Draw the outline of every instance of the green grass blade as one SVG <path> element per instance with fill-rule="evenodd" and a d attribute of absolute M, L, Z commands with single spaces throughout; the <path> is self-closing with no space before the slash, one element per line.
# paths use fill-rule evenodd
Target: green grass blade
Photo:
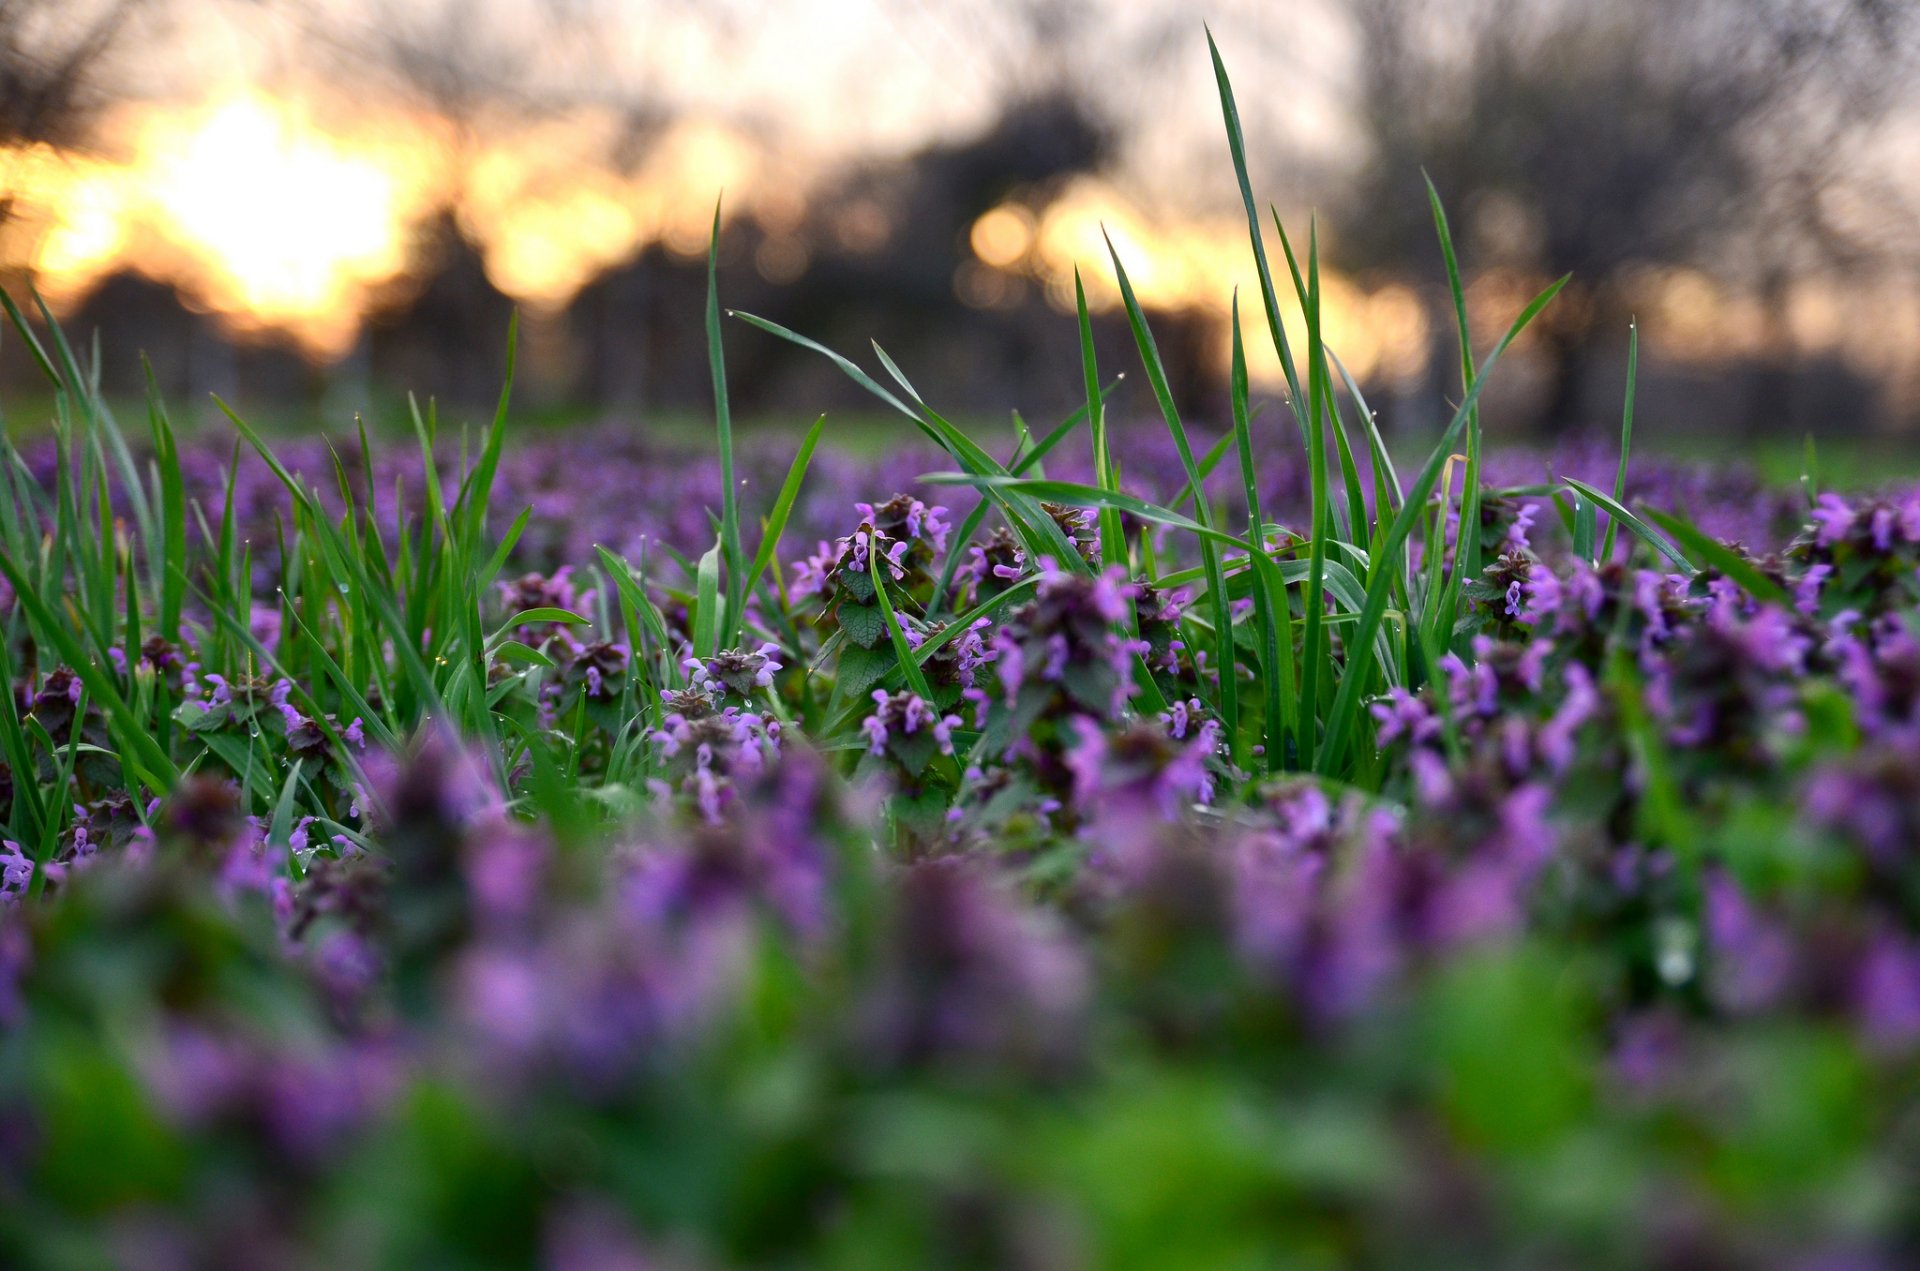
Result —
<path fill-rule="evenodd" d="M 1734 581 L 1757 600 L 1787 608 L 1792 608 L 1793 598 L 1785 588 L 1762 573 L 1754 563 L 1727 545 L 1716 540 L 1682 518 L 1647 507 L 1643 513 L 1694 556 Z"/>
<path fill-rule="evenodd" d="M 748 583 L 746 557 L 742 546 L 731 415 L 727 390 L 717 275 L 721 214 L 720 201 L 715 202 L 706 271 L 707 285 L 705 319 L 706 340 L 714 396 L 716 429 L 721 481 L 723 486 L 720 539 L 727 575 L 725 610 L 717 631 L 732 645 L 737 645 Z"/>
<path fill-rule="evenodd" d="M 1114 267 L 1128 322 L 1158 405 L 1176 445 L 1194 503 L 1194 519 L 1203 529 L 1212 530 L 1211 516 L 1200 473 L 1167 380 L 1156 343 L 1118 252 L 1108 237 L 1107 247 Z M 1217 548 L 1211 536 L 1200 538 L 1202 561 L 1207 573 L 1208 593 L 1214 608 L 1215 647 L 1214 652 L 1219 688 L 1216 706 L 1237 760 L 1241 755 L 1237 682 L 1238 666 L 1232 634 L 1231 609 L 1226 601 Z"/>
<path fill-rule="evenodd" d="M 1286 737 L 1297 735 L 1290 601 L 1273 605 L 1263 588 L 1256 592 L 1255 616 L 1258 627 L 1262 680 L 1266 698 L 1264 747 L 1267 771 L 1277 771 L 1284 758 Z M 1247 541 L 1255 551 L 1263 549 L 1263 519 L 1250 431 L 1249 381 L 1236 288 L 1231 304 L 1231 369 L 1230 390 L 1233 436 L 1238 448 L 1244 494 L 1248 509 Z"/>
<path fill-rule="evenodd" d="M 1449 614 L 1454 610 L 1460 590 L 1468 579 L 1478 578 L 1481 570 L 1480 524 L 1482 439 L 1478 409 L 1469 416 L 1466 438 L 1460 531 L 1455 553 L 1456 567 L 1448 581 L 1438 613 Z M 1448 219 L 1436 186 L 1423 173 L 1436 232 L 1439 240 L 1455 315 L 1459 342 L 1463 393 L 1472 391 L 1475 378 L 1469 322 L 1462 278 Z"/>
<path fill-rule="evenodd" d="M 746 579 L 746 591 L 750 594 L 772 563 L 827 419 L 824 414 L 817 418 L 803 439 L 766 521 L 759 547 Z"/>
<path fill-rule="evenodd" d="M 25 609 L 41 640 L 54 648 L 108 715 L 108 727 L 118 750 L 134 770 L 134 775 L 157 793 L 170 790 L 177 779 L 177 769 L 155 741 L 147 724 L 136 717 L 110 676 L 78 641 L 46 602 L 30 578 L 9 555 L 0 552 L 0 569 L 15 591 L 17 603 Z"/>
<path fill-rule="evenodd" d="M 1570 477 L 1562 479 L 1564 484 L 1590 500 L 1628 530 L 1685 572 L 1692 573 L 1696 569 L 1688 558 L 1663 536 L 1614 498 L 1586 483 Z"/>
<path fill-rule="evenodd" d="M 1443 434 L 1434 447 L 1389 530 L 1385 546 L 1389 552 L 1397 550 L 1411 533 L 1456 438 L 1460 435 L 1478 402 L 1486 377 L 1512 342 L 1563 288 L 1567 280 L 1564 276 L 1536 296 L 1490 353 Z M 1350 665 L 1342 676 L 1327 718 L 1327 733 L 1315 767 L 1324 775 L 1334 775 L 1333 769 L 1342 758 L 1362 707 L 1361 686 L 1369 678 Z M 1367 648 L 1385 613 L 1392 583 L 1390 570 L 1373 570 L 1362 611 L 1348 648 Z M 1438 552 L 1438 538 L 1430 546 L 1430 555 Z"/>
<path fill-rule="evenodd" d="M 931 705 L 933 701 L 933 695 L 919 663 L 914 657 L 903 626 L 890 599 L 883 559 L 877 549 L 869 555 L 869 567 L 876 597 L 899 666 L 913 692 Z"/>
<path fill-rule="evenodd" d="M 1637 350 L 1638 340 L 1637 321 L 1629 327 L 1629 353 L 1618 462 L 1613 489 L 1613 496 L 1616 502 L 1624 503 L 1634 417 L 1637 380 Z M 1617 524 L 1610 519 L 1596 563 L 1611 559 L 1617 534 Z"/>
<path fill-rule="evenodd" d="M 1231 83 L 1211 30 L 1207 29 L 1206 34 L 1229 144 L 1230 154 L 1245 211 L 1263 306 L 1271 337 L 1290 390 L 1290 402 L 1304 442 L 1309 428 L 1309 417 L 1303 410 L 1310 411 L 1313 403 L 1303 401 L 1299 377 L 1279 310 L 1278 299 L 1265 249 L 1261 225 L 1249 178 L 1243 131 Z"/>
<path fill-rule="evenodd" d="M 150 365 L 143 359 L 146 375 L 149 422 L 154 448 L 154 460 L 159 476 L 161 512 L 160 577 L 157 589 L 160 599 L 158 634 L 171 643 L 178 645 L 186 561 L 186 507 L 184 484 L 176 438 L 168 418 Z"/>
<path fill-rule="evenodd" d="M 1091 323 L 1081 276 L 1077 264 L 1074 270 L 1076 311 L 1087 412 L 1091 432 L 1096 483 L 1104 490 L 1118 489 L 1110 454 L 1105 411 L 1099 389 L 1099 376 Z M 1129 568 L 1124 532 L 1118 512 L 1111 509 L 1100 509 L 1100 555 L 1103 566 Z"/>
<path fill-rule="evenodd" d="M 712 658 L 718 650 L 721 629 L 720 562 L 723 545 L 718 541 L 700 559 L 696 574 L 696 595 L 691 634 L 694 656 L 701 658 Z"/>
<path fill-rule="evenodd" d="M 771 334 L 826 357 L 862 387 L 908 418 L 966 470 L 987 475 L 1008 475 L 1006 469 L 956 427 L 919 401 L 920 410 L 911 408 L 847 358 L 821 344 L 770 321 L 735 311 L 735 316 Z M 1035 503 L 1011 497 L 995 488 L 989 495 L 999 503 L 1000 511 L 1034 557 L 1047 556 L 1057 560 L 1063 568 L 1086 573 L 1090 568 L 1063 532 Z"/>
<path fill-rule="evenodd" d="M 494 416 L 479 459 L 465 480 L 460 500 L 466 551 L 470 557 L 480 541 L 491 491 L 503 447 L 511 395 L 516 375 L 519 316 L 516 309 L 509 322 L 503 381 Z M 363 454 L 365 436 L 362 428 Z"/>

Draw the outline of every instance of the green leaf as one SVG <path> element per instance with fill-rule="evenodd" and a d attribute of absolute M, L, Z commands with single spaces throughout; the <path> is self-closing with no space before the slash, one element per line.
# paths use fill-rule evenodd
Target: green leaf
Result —
<path fill-rule="evenodd" d="M 849 699 L 862 693 L 883 679 L 899 665 L 890 648 L 871 648 L 850 644 L 843 648 L 836 665 L 836 695 Z"/>
<path fill-rule="evenodd" d="M 604 547 L 596 545 L 595 551 L 604 569 L 622 598 L 631 608 L 658 649 L 665 651 L 670 643 L 664 620 L 657 607 L 636 581 L 636 573 L 626 561 Z M 635 653 L 640 651 L 636 642 Z"/>
<path fill-rule="evenodd" d="M 590 620 L 567 609 L 553 607 L 536 607 L 516 612 L 499 628 L 503 632 L 519 626 L 541 623 L 555 623 L 571 625 L 586 625 Z"/>
<path fill-rule="evenodd" d="M 1217 45 L 1209 27 L 1207 38 L 1232 161 L 1246 216 L 1263 306 L 1272 341 L 1290 391 L 1290 403 L 1305 442 L 1312 403 L 1303 396 L 1297 370 L 1279 311 L 1277 295 L 1264 245 L 1262 228 L 1248 173 L 1244 137 L 1233 89 Z"/>
<path fill-rule="evenodd" d="M 874 648 L 887 636 L 887 618 L 879 607 L 857 604 L 844 599 L 836 611 L 836 618 L 850 641 L 864 648 Z"/>
<path fill-rule="evenodd" d="M 545 654 L 519 641 L 509 640 L 500 643 L 492 649 L 492 656 L 496 661 L 553 668 L 556 664 Z"/>
<path fill-rule="evenodd" d="M 1116 490 L 1118 486 L 1111 459 L 1103 400 L 1099 391 L 1098 369 L 1090 319 L 1082 280 L 1077 265 L 1074 270 L 1077 321 L 1079 331 L 1087 414 L 1090 419 L 1096 482 L 1102 489 Z M 1103 567 L 1118 565 L 1125 569 L 1128 564 L 1126 542 L 1119 514 L 1115 509 L 1103 508 L 1100 512 L 1100 554 Z"/>
<path fill-rule="evenodd" d="M 479 572 L 475 581 L 480 588 L 486 587 L 499 574 L 530 520 L 533 508 L 529 506 L 521 511 L 510 526 L 508 531 Z"/>
<path fill-rule="evenodd" d="M 1256 593 L 1255 615 L 1259 630 L 1259 646 L 1262 678 L 1266 694 L 1265 757 L 1268 771 L 1277 771 L 1284 757 L 1284 737 L 1292 733 L 1297 739 L 1297 707 L 1290 604 L 1272 605 L 1263 588 Z M 1262 548 L 1262 514 L 1250 427 L 1248 375 L 1236 288 L 1232 299 L 1230 396 L 1234 438 L 1238 446 L 1244 495 L 1248 508 L 1247 540 L 1251 548 Z"/>
<path fill-rule="evenodd" d="M 743 313 L 735 313 L 741 320 L 798 346 L 824 355 L 859 385 L 908 418 L 967 471 L 990 475 L 1008 475 L 1007 470 L 958 428 L 914 397 L 917 411 L 881 385 L 843 355 L 771 321 Z M 1065 568 L 1085 572 L 1090 569 L 1058 526 L 1034 503 L 996 491 L 990 493 L 1016 535 L 1020 536 L 1031 556 L 1052 556 Z"/>

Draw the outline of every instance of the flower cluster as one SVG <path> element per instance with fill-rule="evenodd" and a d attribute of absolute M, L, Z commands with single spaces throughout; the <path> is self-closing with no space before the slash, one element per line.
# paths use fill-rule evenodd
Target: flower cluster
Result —
<path fill-rule="evenodd" d="M 1218 604 L 1098 568 L 1092 516 L 1056 505 L 1019 533 L 1071 546 L 1048 560 L 1004 528 L 960 544 L 941 507 L 849 496 L 928 465 L 822 453 L 789 527 L 820 553 L 754 580 L 713 645 L 691 566 L 713 535 L 694 499 L 717 496 L 717 473 L 660 464 L 603 437 L 604 455 L 563 439 L 502 461 L 503 490 L 533 506 L 506 582 L 448 611 L 443 592 L 394 587 L 400 618 L 285 584 L 277 545 L 246 570 L 193 543 L 190 576 L 216 580 L 230 617 L 190 593 L 175 631 L 142 610 L 78 629 L 88 677 L 16 623 L 0 767 L 0 1246 L 3 1264 L 338 1265 L 404 1262 L 1096 1265 L 1261 1263 L 1289 1248 L 1337 1265 L 1905 1265 L 1914 1227 L 1896 1181 L 1913 1174 L 1920 992 L 1920 499 L 1823 495 L 1813 508 L 1743 477 L 1635 460 L 1633 497 L 1685 512 L 1725 548 L 1685 569 L 1630 535 L 1563 533 L 1528 459 L 1489 455 L 1477 578 L 1454 579 L 1459 503 L 1436 509 L 1440 574 L 1467 603 L 1416 630 L 1424 569 L 1379 637 L 1400 655 L 1380 674 L 1348 647 L 1352 600 L 1331 588 L 1318 702 L 1294 701 L 1289 742 L 1329 737 L 1327 702 L 1358 673 L 1364 699 L 1316 777 L 1265 741 L 1264 674 L 1251 596 Z M 1199 578 L 1190 538 L 1125 521 L 1146 576 Z M 1258 461 L 1265 515 L 1297 518 L 1312 484 L 1297 461 Z M 641 564 L 597 605 L 568 574 L 605 541 Z M 235 527 L 266 545 L 284 498 L 236 474 Z M 1130 472 L 1176 483 L 1168 443 L 1114 434 Z M 1229 624 L 1238 666 L 1211 666 L 1182 632 Z M 218 462 L 188 456 L 192 497 L 225 497 Z M 385 505 L 364 513 L 396 542 L 418 522 Z M 122 763 L 145 741 L 179 776 Z M 1291 581 L 1303 543 L 1266 532 Z M 1087 459 L 1059 453 L 1048 475 L 1077 481 Z"/>
<path fill-rule="evenodd" d="M 650 735 L 664 766 L 664 775 L 654 780 L 659 791 L 677 790 L 690 796 L 704 818 L 716 823 L 733 797 L 736 778 L 758 775 L 779 748 L 780 721 L 733 706 L 719 706 L 710 695 L 696 690 L 661 692 L 666 709 L 661 726 Z"/>

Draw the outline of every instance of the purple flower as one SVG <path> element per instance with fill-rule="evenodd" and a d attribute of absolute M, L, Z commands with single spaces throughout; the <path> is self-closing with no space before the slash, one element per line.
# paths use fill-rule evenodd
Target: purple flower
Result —
<path fill-rule="evenodd" d="M 1832 567 L 1824 563 L 1817 563 L 1808 566 L 1795 584 L 1793 591 L 1795 610 L 1804 617 L 1812 618 L 1817 614 L 1822 586 L 1832 571 Z"/>
<path fill-rule="evenodd" d="M 1370 705 L 1369 711 L 1378 724 L 1376 735 L 1377 744 L 1383 748 L 1404 737 L 1416 746 L 1435 740 L 1441 734 L 1441 721 L 1424 701 L 1403 688 L 1394 687 L 1383 697 Z"/>
<path fill-rule="evenodd" d="M 1920 1045 L 1920 946 L 1910 939 L 1883 933 L 1875 939 L 1858 971 L 1854 1005 L 1864 1033 L 1875 1048 L 1884 1052 L 1909 1053 Z"/>
<path fill-rule="evenodd" d="M 883 689 L 874 689 L 871 696 L 876 709 L 862 721 L 861 727 L 869 742 L 869 754 L 888 753 L 891 740 L 893 754 L 916 771 L 924 765 L 924 758 L 911 752 L 907 744 L 925 732 L 939 753 L 949 755 L 954 753 L 952 730 L 964 723 L 959 716 L 941 713 L 919 696 L 906 689 L 890 695 Z"/>
<path fill-rule="evenodd" d="M 0 905 L 12 904 L 24 896 L 29 889 L 35 868 L 33 860 L 27 856 L 20 844 L 11 840 L 0 841 Z"/>
<path fill-rule="evenodd" d="M 1812 519 L 1816 527 L 1816 541 L 1820 546 L 1829 547 L 1844 538 L 1854 523 L 1854 513 L 1848 502 L 1836 493 L 1827 492 L 1820 495 L 1812 512 Z"/>
<path fill-rule="evenodd" d="M 723 650 L 710 659 L 687 659 L 684 664 L 691 673 L 689 687 L 695 691 L 708 691 L 710 686 L 717 693 L 731 692 L 743 698 L 751 697 L 754 691 L 771 686 L 775 676 L 784 666 L 777 658 L 781 650 L 777 643 L 764 642 L 757 651 L 751 652 L 737 649 Z"/>
<path fill-rule="evenodd" d="M 1784 992 L 1795 961 L 1795 951 L 1786 933 L 1753 907 L 1738 884 L 1721 870 L 1710 871 L 1706 881 L 1706 936 L 1714 961 L 1711 982 L 1720 1001 L 1731 1011 L 1748 1012 L 1771 1006 Z"/>
<path fill-rule="evenodd" d="M 1051 1068 L 1070 1058 L 1080 1039 L 1079 1017 L 1088 1005 L 1089 975 L 1081 953 L 1044 914 L 1024 906 L 962 862 L 940 858 L 909 867 L 899 879 L 887 946 L 857 1012 L 858 1054 L 886 1067 L 935 1066 L 969 1068 L 982 1065 Z"/>

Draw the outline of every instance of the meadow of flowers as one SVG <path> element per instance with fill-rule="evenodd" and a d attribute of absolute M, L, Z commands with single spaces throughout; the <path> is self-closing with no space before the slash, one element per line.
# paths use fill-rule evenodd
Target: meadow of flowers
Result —
<path fill-rule="evenodd" d="M 1111 425 L 1082 304 L 1086 408 L 991 454 L 915 394 L 879 353 L 887 384 L 840 363 L 901 416 L 917 438 L 880 459 L 839 451 L 816 424 L 799 446 L 734 445 L 716 295 L 707 310 L 719 444 L 703 458 L 626 429 L 517 440 L 501 415 L 477 431 L 415 417 L 418 445 L 177 436 L 156 400 L 144 430 L 122 430 L 50 323 L 32 325 L 8 304 L 56 393 L 49 441 L 19 440 L 0 494 L 0 1262 L 13 1267 L 1888 1267 L 1920 1260 L 1920 490 L 1775 489 L 1734 467 L 1693 467 L 1630 454 L 1631 400 L 1618 446 L 1484 453 L 1476 407 L 1506 345 L 1551 298 L 1551 288 L 1495 343 L 1463 334 L 1461 403 L 1418 470 L 1395 467 L 1357 388 L 1319 338 L 1317 248 L 1286 239 L 1272 282 L 1224 71 L 1222 100 L 1262 278 L 1257 318 L 1237 323 L 1232 427 L 1189 430 L 1166 393 L 1146 316 L 1127 298 L 1143 375 L 1165 418 Z M 1276 340 L 1290 379 L 1289 410 L 1249 409 L 1242 338 Z M 1310 338 L 1285 345 L 1275 312 L 1298 303 Z"/>

